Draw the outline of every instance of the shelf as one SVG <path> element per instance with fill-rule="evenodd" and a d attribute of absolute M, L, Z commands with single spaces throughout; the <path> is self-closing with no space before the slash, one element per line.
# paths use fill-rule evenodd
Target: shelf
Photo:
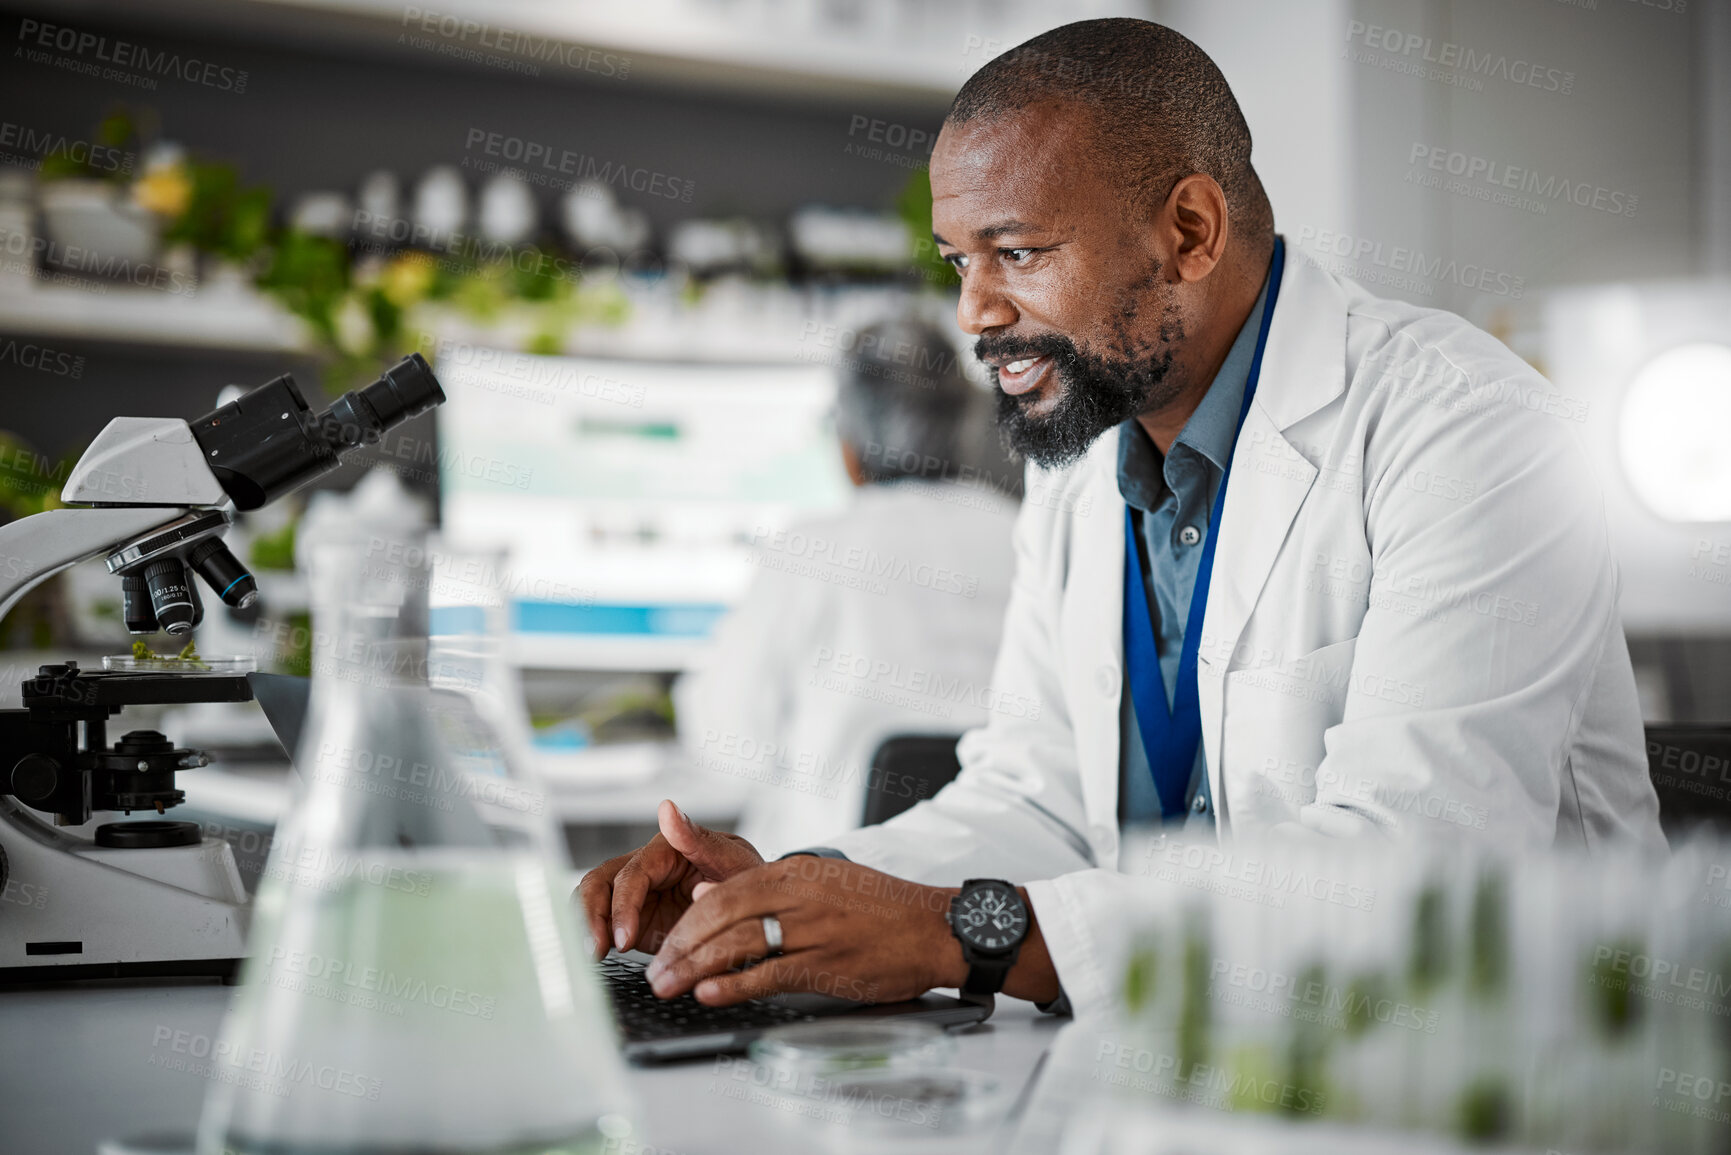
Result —
<path fill-rule="evenodd" d="M 176 296 L 147 290 L 95 289 L 32 286 L 21 290 L 0 290 L 0 333 L 46 340 L 99 341 L 196 349 L 301 352 L 312 348 L 299 320 L 264 297 L 231 291 Z"/>
<path fill-rule="evenodd" d="M 606 0 L 441 0 L 437 4 L 405 5 L 396 0 L 257 0 L 251 3 L 213 3 L 208 0 L 158 0 L 146 7 L 129 0 L 83 0 L 82 20 L 109 18 L 155 30 L 295 45 L 318 51 L 360 52 L 448 68 L 466 68 L 502 78 L 612 85 L 649 85 L 701 92 L 900 108 L 926 115 L 940 115 L 961 83 L 993 55 L 1048 28 L 1092 16 L 1147 16 L 1147 0 L 966 0 L 944 4 L 892 3 L 836 4 L 821 0 L 645 0 L 629 5 Z"/>
<path fill-rule="evenodd" d="M 685 306 L 664 290 L 631 293 L 631 317 L 620 326 L 575 328 L 568 333 L 564 354 L 727 361 L 836 360 L 836 333 L 849 334 L 881 315 L 909 307 L 906 290 L 876 285 L 799 289 L 783 285 L 719 284 L 707 290 L 701 306 Z M 310 353 L 317 351 L 301 321 L 266 296 L 233 287 L 180 297 L 155 292 L 32 286 L 19 290 L 0 285 L 0 335 L 52 341 L 96 341 L 170 348 Z M 440 345 L 431 352 L 435 364 L 446 351 L 462 358 L 473 348 L 526 349 L 538 329 L 533 316 L 509 314 L 485 326 L 446 306 L 428 302 L 407 319 L 408 332 L 434 333 Z M 935 322 L 949 320 L 948 304 L 929 309 Z"/>

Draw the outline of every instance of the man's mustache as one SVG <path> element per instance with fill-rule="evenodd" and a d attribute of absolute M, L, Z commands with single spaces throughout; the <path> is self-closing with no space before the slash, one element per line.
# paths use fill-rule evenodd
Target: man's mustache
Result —
<path fill-rule="evenodd" d="M 1025 359 L 1030 357 L 1049 356 L 1055 361 L 1074 361 L 1079 356 L 1075 346 L 1068 338 L 1058 334 L 1046 334 L 1028 337 L 1006 335 L 987 335 L 978 339 L 973 348 L 974 355 L 982 362 Z"/>

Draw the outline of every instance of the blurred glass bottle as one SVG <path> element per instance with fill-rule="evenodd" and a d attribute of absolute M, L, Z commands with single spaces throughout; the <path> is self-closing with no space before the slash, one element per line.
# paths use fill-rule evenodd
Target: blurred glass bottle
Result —
<path fill-rule="evenodd" d="M 213 1083 L 200 1128 L 200 1155 L 384 1155 L 397 1152 L 462 1155 L 564 1155 L 615 1148 L 634 1134 L 633 1114 L 611 1021 L 568 907 L 567 865 L 541 791 L 525 780 L 473 678 L 455 685 L 438 647 L 428 648 L 428 607 L 436 567 L 423 539 L 373 538 L 319 546 L 310 564 L 314 613 L 313 692 L 296 762 L 304 782 L 297 803 L 281 825 L 257 897 L 249 961 L 213 1059 Z"/>

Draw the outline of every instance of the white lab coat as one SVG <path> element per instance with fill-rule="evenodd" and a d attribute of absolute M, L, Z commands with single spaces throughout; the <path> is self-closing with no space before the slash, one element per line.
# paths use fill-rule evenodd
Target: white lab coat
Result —
<path fill-rule="evenodd" d="M 872 756 L 883 739 L 896 734 L 962 734 L 1007 705 L 992 693 L 991 678 L 1015 565 L 1011 539 L 1017 504 L 984 484 L 907 479 L 862 487 L 847 512 L 801 525 L 786 535 L 762 537 L 754 554 L 760 570 L 744 600 L 719 626 L 707 656 L 674 687 L 681 744 L 699 769 L 754 784 L 739 831 L 767 856 L 819 843 L 860 824 Z M 885 789 L 917 798 L 912 782 L 891 781 Z"/>
<path fill-rule="evenodd" d="M 1205 759 L 1222 835 L 1447 836 L 1514 848 L 1630 842 L 1663 847 L 1600 498 L 1575 428 L 1582 410 L 1493 338 L 1448 313 L 1379 299 L 1289 247 L 1257 392 L 1235 448 L 1200 650 L 1198 681 Z M 1078 1013 L 1105 1006 L 1119 973 L 1126 911 L 1150 889 L 1119 870 L 1118 800 L 1124 504 L 1116 486 L 1116 431 L 1063 471 L 1032 470 L 1016 532 L 1017 576 L 994 681 L 1042 703 L 1035 717 L 995 717 L 962 741 L 963 775 L 934 800 L 883 826 L 846 835 L 832 844 L 858 862 L 935 885 L 988 876 L 1025 882 L 1063 984 Z"/>

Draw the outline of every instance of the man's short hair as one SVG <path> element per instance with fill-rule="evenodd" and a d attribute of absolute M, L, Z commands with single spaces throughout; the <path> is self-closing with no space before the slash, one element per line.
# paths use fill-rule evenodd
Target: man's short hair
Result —
<path fill-rule="evenodd" d="M 961 372 L 953 345 L 936 326 L 919 320 L 898 319 L 881 322 L 862 330 L 843 368 L 836 404 L 837 435 L 854 448 L 867 481 L 880 482 L 906 477 L 942 478 L 952 476 L 960 468 L 964 425 L 971 411 L 972 389 Z"/>
<path fill-rule="evenodd" d="M 1265 236 L 1272 243 L 1272 210 L 1251 162 L 1252 141 L 1249 127 L 1227 81 L 1215 62 L 1186 36 L 1160 24 L 1128 17 L 1073 22 L 1035 37 L 989 61 L 964 84 L 953 101 L 945 122 L 960 126 L 976 119 L 988 121 L 1044 102 L 1080 103 L 1092 113 L 1095 156 L 1128 183 L 1133 203 L 1142 208 L 1160 205 L 1180 178 L 1197 172 L 1212 176 L 1225 193 L 1235 230 L 1253 242 Z"/>

